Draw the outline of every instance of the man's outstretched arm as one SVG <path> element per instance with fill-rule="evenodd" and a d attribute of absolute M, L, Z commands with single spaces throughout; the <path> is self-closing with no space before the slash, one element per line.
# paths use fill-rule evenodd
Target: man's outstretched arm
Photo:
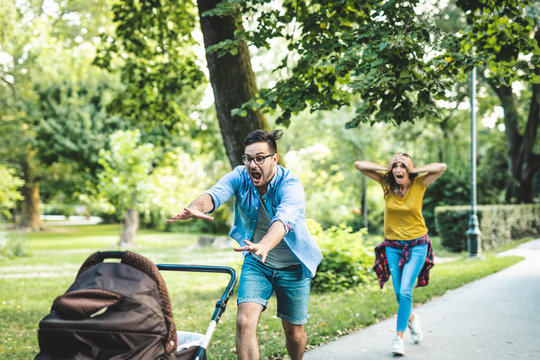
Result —
<path fill-rule="evenodd" d="M 261 256 L 261 261 L 264 263 L 269 252 L 271 250 L 282 240 L 286 233 L 285 227 L 281 221 L 275 221 L 270 227 L 268 231 L 258 243 L 252 243 L 251 241 L 245 240 L 246 246 L 240 247 L 233 249 L 236 251 L 247 251 L 253 254 Z"/>
<path fill-rule="evenodd" d="M 199 196 L 186 207 L 176 215 L 167 220 L 168 223 L 173 222 L 180 220 L 187 220 L 192 218 L 196 218 L 208 220 L 213 220 L 214 218 L 206 214 L 214 210 L 214 204 L 211 196 L 205 192 Z"/>

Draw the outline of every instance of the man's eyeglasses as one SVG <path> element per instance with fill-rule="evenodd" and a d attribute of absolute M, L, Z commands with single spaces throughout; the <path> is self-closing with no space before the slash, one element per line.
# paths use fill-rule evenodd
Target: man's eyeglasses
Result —
<path fill-rule="evenodd" d="M 265 162 L 266 158 L 273 156 L 275 154 L 271 154 L 264 156 L 259 156 L 251 157 L 248 155 L 244 154 L 242 157 L 242 160 L 245 165 L 247 165 L 252 161 L 254 161 L 256 165 L 261 165 Z"/>

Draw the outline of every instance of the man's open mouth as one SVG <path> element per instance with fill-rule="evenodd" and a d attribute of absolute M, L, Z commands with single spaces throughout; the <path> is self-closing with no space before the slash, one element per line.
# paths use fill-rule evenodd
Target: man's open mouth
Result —
<path fill-rule="evenodd" d="M 260 180 L 262 178 L 262 174 L 258 172 L 252 172 L 251 175 L 254 180 Z"/>

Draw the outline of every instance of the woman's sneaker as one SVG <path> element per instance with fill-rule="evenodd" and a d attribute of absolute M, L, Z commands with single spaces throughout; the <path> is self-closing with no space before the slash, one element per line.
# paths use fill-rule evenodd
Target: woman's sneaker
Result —
<path fill-rule="evenodd" d="M 403 338 L 402 338 L 397 335 L 396 335 L 392 343 L 392 353 L 397 356 L 403 356 L 404 354 L 404 345 Z"/>
<path fill-rule="evenodd" d="M 413 317 L 413 321 L 408 322 L 408 327 L 410 330 L 413 341 L 418 344 L 423 338 L 423 334 L 420 325 L 420 319 L 419 315 L 415 314 L 413 314 L 414 318 Z"/>

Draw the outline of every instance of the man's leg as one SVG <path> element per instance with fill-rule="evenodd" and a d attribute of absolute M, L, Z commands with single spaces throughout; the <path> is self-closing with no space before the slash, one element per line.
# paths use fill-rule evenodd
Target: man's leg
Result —
<path fill-rule="evenodd" d="M 286 338 L 286 347 L 292 360 L 301 359 L 302 360 L 307 342 L 307 337 L 304 326 L 308 319 L 308 310 L 310 286 L 311 279 L 302 276 L 302 268 L 299 266 L 294 269 L 277 271 L 274 280 L 274 289 L 276 294 L 277 304 L 277 316 L 282 319 L 282 324 Z"/>
<path fill-rule="evenodd" d="M 286 338 L 286 347 L 289 353 L 292 360 L 301 360 L 303 357 L 305 349 L 307 342 L 307 335 L 304 328 L 304 325 L 297 325 L 291 324 L 284 320 L 282 320 L 282 323 Z"/>
<path fill-rule="evenodd" d="M 272 271 L 261 263 L 250 254 L 245 256 L 239 281 L 237 305 L 238 303 L 236 330 L 237 337 L 236 339 L 238 359 L 245 360 L 259 359 L 259 350 L 256 331 L 258 322 L 261 314 L 266 307 L 273 290 L 270 279 L 272 275 Z"/>
<path fill-rule="evenodd" d="M 259 359 L 259 349 L 257 337 L 257 326 L 260 316 L 260 315 L 264 308 L 261 304 L 245 302 L 238 305 L 236 328 L 236 346 L 238 358 L 240 360 L 250 360 Z"/>

